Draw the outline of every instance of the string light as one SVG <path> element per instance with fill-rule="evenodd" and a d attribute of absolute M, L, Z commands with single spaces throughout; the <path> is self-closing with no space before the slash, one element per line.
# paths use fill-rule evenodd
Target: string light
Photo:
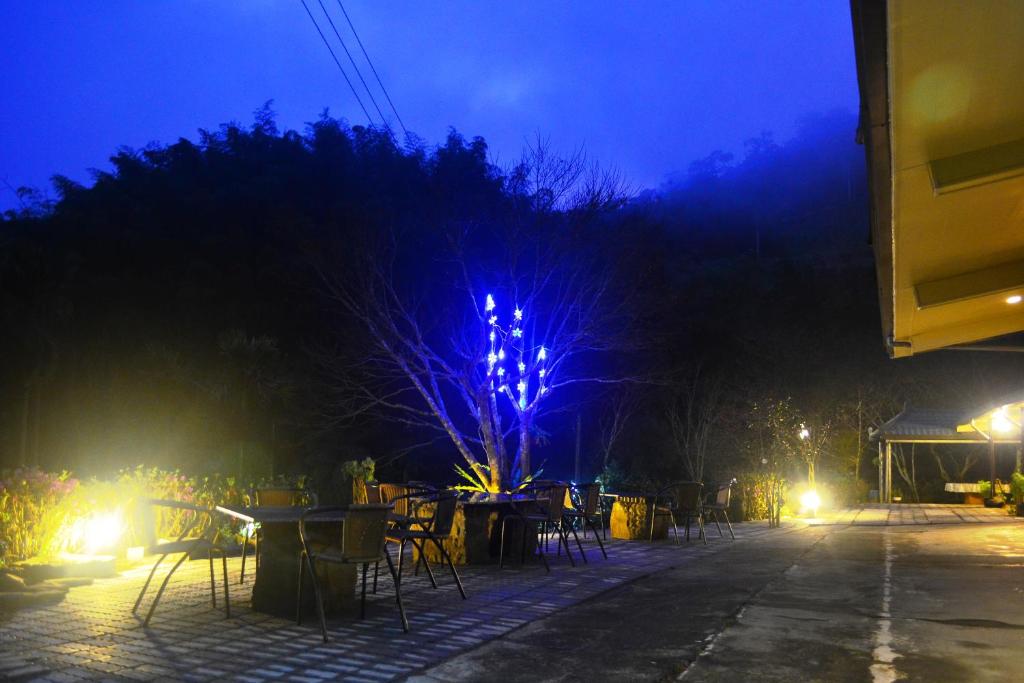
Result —
<path fill-rule="evenodd" d="M 494 342 L 496 338 L 495 332 L 492 330 L 489 335 L 489 340 L 492 342 Z"/>
<path fill-rule="evenodd" d="M 521 338 L 522 336 L 522 331 L 521 329 L 517 327 L 512 330 L 512 336 L 515 338 Z"/>
<path fill-rule="evenodd" d="M 540 378 L 546 377 L 545 376 L 546 374 L 546 370 L 542 368 L 542 369 L 539 370 L 538 374 Z"/>
<path fill-rule="evenodd" d="M 502 367 L 498 367 L 497 372 L 496 370 L 498 378 L 499 377 L 503 377 L 506 370 Z"/>
<path fill-rule="evenodd" d="M 520 373 L 524 373 L 526 369 L 525 362 L 524 364 L 521 360 L 517 365 L 518 369 Z"/>
<path fill-rule="evenodd" d="M 489 319 L 489 324 L 494 325 L 497 323 L 498 318 L 496 315 L 492 315 Z"/>
<path fill-rule="evenodd" d="M 517 322 L 518 321 L 522 320 L 523 315 L 523 311 L 517 306 L 514 311 L 514 318 Z"/>
<path fill-rule="evenodd" d="M 499 350 L 497 356 L 498 360 L 504 360 L 505 357 L 505 353 L 503 348 Z"/>
<path fill-rule="evenodd" d="M 541 346 L 537 356 L 538 360 L 542 361 L 546 359 L 547 355 L 546 353 L 546 349 L 542 346 Z"/>
<path fill-rule="evenodd" d="M 485 312 L 489 312 L 494 309 L 496 305 L 494 300 L 491 294 L 487 294 L 486 297 L 485 308 Z"/>

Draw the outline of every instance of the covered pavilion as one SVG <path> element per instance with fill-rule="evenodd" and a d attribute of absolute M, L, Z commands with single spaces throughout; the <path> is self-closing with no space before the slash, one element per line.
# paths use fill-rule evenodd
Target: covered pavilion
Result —
<path fill-rule="evenodd" d="M 1012 445 L 1017 456 L 1016 469 L 1020 468 L 1020 455 L 1024 445 L 1024 392 L 991 403 L 964 409 L 928 409 L 907 407 L 897 415 L 877 428 L 869 431 L 870 439 L 878 441 L 879 457 L 879 497 L 881 502 L 892 503 L 892 444 L 947 444 L 988 445 L 990 481 L 996 480 L 996 453 L 998 445 Z"/>

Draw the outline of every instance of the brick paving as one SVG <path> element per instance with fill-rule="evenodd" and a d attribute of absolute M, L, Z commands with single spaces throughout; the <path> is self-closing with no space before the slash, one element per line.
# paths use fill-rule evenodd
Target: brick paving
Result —
<path fill-rule="evenodd" d="M 207 561 L 186 562 L 173 578 L 148 629 L 130 609 L 150 567 L 138 567 L 113 578 L 72 589 L 62 603 L 0 615 L 0 680 L 77 681 L 201 681 L 224 680 L 254 683 L 271 680 L 310 682 L 334 680 L 367 683 L 402 679 L 541 618 L 656 571 L 679 567 L 725 548 L 732 542 L 711 530 L 709 547 L 698 543 L 608 541 L 609 561 L 603 559 L 592 537 L 585 545 L 590 563 L 572 568 L 564 557 L 553 556 L 550 575 L 537 562 L 498 571 L 497 565 L 464 567 L 460 571 L 469 599 L 463 601 L 446 571 L 436 571 L 439 587 L 434 591 L 425 575 L 404 577 L 402 593 L 410 623 L 411 633 L 402 633 L 389 577 L 383 573 L 380 593 L 368 597 L 366 619 L 340 617 L 329 622 L 330 642 L 323 644 L 315 617 L 298 626 L 292 621 L 250 610 L 251 582 L 237 584 L 240 559 L 230 560 L 232 619 L 225 619 L 223 609 L 210 607 Z M 753 543 L 761 535 L 774 533 L 761 523 L 736 524 L 737 543 Z"/>

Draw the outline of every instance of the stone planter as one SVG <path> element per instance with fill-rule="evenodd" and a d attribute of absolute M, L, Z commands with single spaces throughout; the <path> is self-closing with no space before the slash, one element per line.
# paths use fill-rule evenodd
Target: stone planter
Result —
<path fill-rule="evenodd" d="M 498 502 L 493 504 L 460 502 L 455 513 L 451 534 L 442 544 L 455 565 L 497 563 L 501 548 L 501 522 L 508 509 L 506 504 Z M 518 562 L 522 545 L 521 525 L 509 524 L 506 531 L 505 548 L 506 561 Z M 432 563 L 442 563 L 443 559 L 440 552 L 431 542 L 424 549 L 425 558 Z M 527 535 L 525 552 L 530 553 L 536 548 L 535 535 Z M 429 505 L 423 505 L 418 511 L 421 516 L 429 516 L 432 512 Z M 419 558 L 415 548 L 413 554 L 414 562 Z"/>
<path fill-rule="evenodd" d="M 613 538 L 624 540 L 647 540 L 651 538 L 651 499 L 643 496 L 621 496 L 613 503 L 610 521 L 610 530 Z M 657 540 L 666 538 L 668 534 L 669 520 L 668 516 L 660 516 L 655 519 L 653 538 Z"/>

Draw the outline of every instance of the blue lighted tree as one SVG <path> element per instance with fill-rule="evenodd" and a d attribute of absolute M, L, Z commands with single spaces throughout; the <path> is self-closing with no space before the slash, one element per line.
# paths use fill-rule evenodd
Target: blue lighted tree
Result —
<path fill-rule="evenodd" d="M 603 214 L 620 206 L 625 193 L 617 176 L 598 171 L 578 153 L 567 159 L 551 157 L 540 143 L 504 179 L 505 213 L 489 223 L 463 219 L 447 235 L 448 251 L 435 272 L 428 272 L 420 286 L 403 286 L 402 250 L 415 250 L 395 236 L 377 249 L 368 249 L 356 272 L 323 275 L 329 296 L 363 329 L 366 347 L 345 359 L 336 352 L 323 365 L 337 391 L 332 413 L 344 420 L 373 414 L 450 439 L 466 465 L 464 471 L 480 490 L 505 491 L 535 472 L 533 450 L 538 418 L 561 388 L 581 382 L 621 382 L 581 360 L 584 356 L 623 349 L 629 304 L 611 295 L 611 274 L 586 252 L 586 233 Z"/>

